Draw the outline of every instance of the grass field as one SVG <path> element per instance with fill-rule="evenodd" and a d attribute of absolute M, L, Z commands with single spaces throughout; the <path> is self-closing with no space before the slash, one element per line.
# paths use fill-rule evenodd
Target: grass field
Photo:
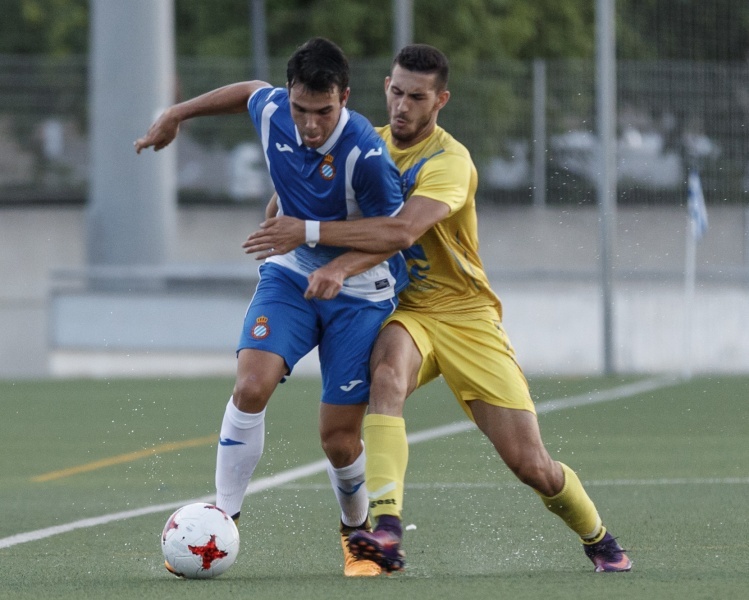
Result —
<path fill-rule="evenodd" d="M 509 599 L 676 598 L 683 600 L 747 596 L 749 578 L 749 377 L 713 376 L 682 382 L 660 382 L 635 394 L 630 385 L 637 380 L 615 378 L 537 379 L 530 382 L 539 407 L 542 432 L 551 454 L 575 467 L 611 530 L 629 550 L 635 567 L 630 574 L 595 574 L 572 533 L 545 509 L 532 491 L 519 486 L 475 428 L 412 441 L 404 521 L 415 526 L 405 537 L 406 572 L 372 580 L 343 579 L 337 527 L 338 512 L 321 461 L 317 431 L 318 381 L 293 378 L 280 387 L 268 410 L 266 452 L 255 476 L 256 490 L 246 499 L 240 529 L 242 548 L 236 564 L 221 578 L 204 581 L 179 581 L 163 569 L 159 534 L 173 507 L 212 493 L 216 432 L 232 382 L 228 379 L 0 382 L 2 453 L 0 457 L 0 598 L 29 599 L 140 598 L 161 600 L 212 597 L 333 599 L 337 598 L 505 598 Z M 466 420 L 445 386 L 437 381 L 410 398 L 406 420 L 411 434 Z M 310 467 L 297 477 L 289 470 Z M 548 401 L 567 398 L 571 406 Z M 606 402 L 578 403 L 581 398 Z"/>

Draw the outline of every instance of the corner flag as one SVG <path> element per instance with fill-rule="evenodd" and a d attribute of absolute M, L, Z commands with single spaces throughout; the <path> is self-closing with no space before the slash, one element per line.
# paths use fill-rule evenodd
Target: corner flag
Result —
<path fill-rule="evenodd" d="M 708 225 L 708 219 L 705 202 L 699 175 L 697 171 L 691 170 L 688 176 L 688 210 L 690 218 L 693 238 L 697 240 L 701 239 L 707 231 Z"/>

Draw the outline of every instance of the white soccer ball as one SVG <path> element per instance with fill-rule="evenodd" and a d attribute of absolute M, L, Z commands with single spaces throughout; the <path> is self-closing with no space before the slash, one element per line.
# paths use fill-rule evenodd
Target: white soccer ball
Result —
<path fill-rule="evenodd" d="M 234 521 L 222 510 L 213 505 L 205 503 L 193 503 L 180 508 L 171 515 L 164 528 L 162 535 L 162 548 L 166 568 L 176 576 L 188 578 L 211 578 L 224 573 L 236 560 L 239 549 L 239 533 Z"/>

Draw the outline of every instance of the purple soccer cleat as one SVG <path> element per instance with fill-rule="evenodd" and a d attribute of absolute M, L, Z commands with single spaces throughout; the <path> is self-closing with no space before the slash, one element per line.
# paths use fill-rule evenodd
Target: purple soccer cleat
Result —
<path fill-rule="evenodd" d="M 625 552 L 610 533 L 607 531 L 603 538 L 597 543 L 583 545 L 585 554 L 594 563 L 596 572 L 625 572 L 631 570 L 632 564 Z"/>

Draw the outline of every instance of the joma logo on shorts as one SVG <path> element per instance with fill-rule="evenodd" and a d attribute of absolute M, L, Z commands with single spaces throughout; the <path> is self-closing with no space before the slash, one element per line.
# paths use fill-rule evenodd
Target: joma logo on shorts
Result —
<path fill-rule="evenodd" d="M 344 385 L 340 386 L 340 389 L 345 392 L 349 392 L 350 391 L 355 387 L 360 384 L 363 383 L 363 380 L 351 380 L 348 385 Z"/>

